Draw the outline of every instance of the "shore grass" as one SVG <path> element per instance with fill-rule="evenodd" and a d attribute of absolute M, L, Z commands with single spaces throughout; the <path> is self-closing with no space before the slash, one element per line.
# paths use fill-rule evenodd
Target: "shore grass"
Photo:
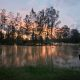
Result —
<path fill-rule="evenodd" d="M 76 70 L 72 69 L 59 68 L 55 68 L 41 67 L 15 67 L 17 68 L 13 67 L 9 68 L 10 67 L 7 68 L 5 67 L 1 67 L 0 70 L 0 80 L 80 80 L 80 69 Z"/>

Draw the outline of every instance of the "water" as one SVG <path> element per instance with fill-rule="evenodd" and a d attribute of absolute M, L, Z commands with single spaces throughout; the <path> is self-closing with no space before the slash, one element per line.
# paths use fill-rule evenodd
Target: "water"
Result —
<path fill-rule="evenodd" d="M 16 46 L 18 45 L 11 46 L 5 45 L 1 45 L 0 48 L 0 66 L 8 66 L 6 67 L 10 66 L 8 67 L 13 66 L 19 66 L 17 67 L 22 66 L 36 66 L 41 65 L 39 66 L 43 65 L 48 66 L 54 67 L 52 66 L 63 67 L 80 67 L 80 61 L 79 57 L 80 51 L 80 46 L 78 45 L 62 45 L 46 46 Z"/>

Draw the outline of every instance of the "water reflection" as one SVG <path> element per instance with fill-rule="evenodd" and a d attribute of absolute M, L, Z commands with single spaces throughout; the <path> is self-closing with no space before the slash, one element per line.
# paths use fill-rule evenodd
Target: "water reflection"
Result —
<path fill-rule="evenodd" d="M 79 59 L 80 49 L 78 45 L 64 45 L 48 46 L 15 46 L 17 45 L 11 46 L 6 46 L 2 45 L 1 47 L 0 45 L 0 66 L 27 66 L 31 65 L 34 66 L 41 65 L 52 66 L 67 67 L 80 67 L 80 61 Z"/>

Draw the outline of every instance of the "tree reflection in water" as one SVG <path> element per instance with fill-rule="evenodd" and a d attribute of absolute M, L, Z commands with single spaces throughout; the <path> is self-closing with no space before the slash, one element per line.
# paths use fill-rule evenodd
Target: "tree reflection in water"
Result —
<path fill-rule="evenodd" d="M 63 45 L 47 46 L 16 46 L 18 45 L 11 46 L 3 45 L 1 46 L 0 47 L 0 65 L 3 66 L 30 66 L 30 65 L 34 66 L 41 65 L 51 66 L 55 65 L 53 66 L 64 67 L 80 67 L 80 65 L 79 56 L 78 56 L 80 52 L 79 49 L 80 49 L 78 45 Z"/>

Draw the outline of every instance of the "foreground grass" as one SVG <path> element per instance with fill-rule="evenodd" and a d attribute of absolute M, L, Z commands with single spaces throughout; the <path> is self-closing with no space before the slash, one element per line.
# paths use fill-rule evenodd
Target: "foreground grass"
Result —
<path fill-rule="evenodd" d="M 3 67 L 1 68 L 0 69 L 0 80 L 80 80 L 80 70 L 67 69 L 55 68 L 40 67 L 27 67 L 13 68 L 7 68 Z"/>

